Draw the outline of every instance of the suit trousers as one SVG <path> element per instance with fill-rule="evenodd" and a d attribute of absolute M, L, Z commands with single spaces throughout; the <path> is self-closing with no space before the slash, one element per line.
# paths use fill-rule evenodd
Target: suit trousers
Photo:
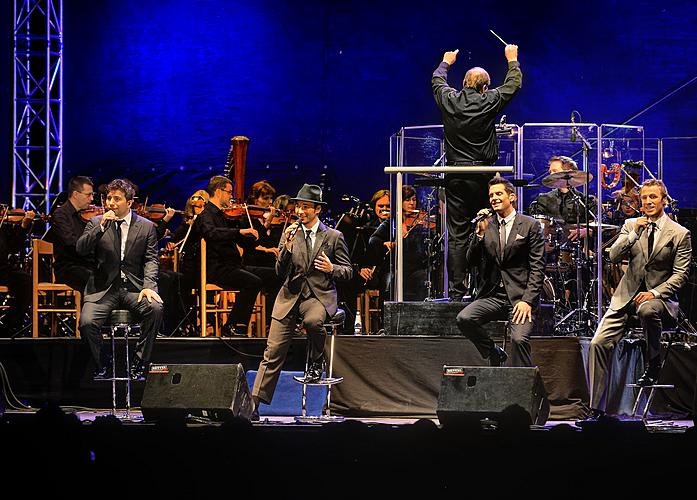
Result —
<path fill-rule="evenodd" d="M 98 302 L 84 302 L 81 313 L 79 329 L 82 337 L 86 339 L 90 347 L 95 362 L 100 366 L 104 366 L 108 359 L 102 351 L 102 334 L 101 329 L 113 309 L 125 308 L 137 314 L 140 320 L 140 335 L 136 345 L 135 353 L 145 364 L 150 361 L 153 345 L 162 321 L 163 311 L 163 305 L 155 301 L 149 302 L 146 298 L 138 302 L 139 292 L 133 290 L 132 284 L 127 287 L 119 286 L 123 283 L 113 283 L 104 296 Z"/>
<path fill-rule="evenodd" d="M 459 299 L 466 295 L 467 289 L 464 282 L 467 274 L 466 254 L 469 237 L 475 228 L 471 222 L 478 210 L 488 207 L 488 177 L 484 175 L 468 175 L 446 174 L 446 222 L 448 233 L 448 245 L 447 266 L 450 298 Z"/>
<path fill-rule="evenodd" d="M 639 319 L 646 338 L 648 363 L 656 365 L 660 362 L 660 338 L 663 327 L 663 322 L 671 318 L 663 301 L 659 299 L 653 299 L 642 303 L 637 310 L 632 300 L 627 306 L 620 310 L 608 309 L 600 322 L 590 345 L 589 360 L 589 372 L 591 400 L 590 407 L 599 410 L 606 392 L 611 356 L 616 345 L 627 330 L 627 322 L 629 315 L 636 313 Z"/>
<path fill-rule="evenodd" d="M 281 320 L 272 319 L 271 326 L 263 359 L 260 364 L 252 392 L 253 397 L 265 403 L 270 405 L 291 342 L 299 319 L 302 318 L 302 325 L 307 333 L 307 342 L 310 342 L 310 361 L 316 361 L 323 355 L 326 336 L 326 332 L 323 326 L 328 319 L 328 315 L 324 306 L 317 298 L 311 296 L 304 299 L 300 297 L 286 317 Z"/>
<path fill-rule="evenodd" d="M 456 319 L 458 327 L 462 333 L 470 339 L 483 357 L 488 358 L 494 346 L 494 342 L 483 328 L 484 324 L 496 320 L 510 321 L 513 309 L 503 288 L 499 288 L 492 296 L 475 300 L 464 308 L 458 315 Z M 509 329 L 513 346 L 510 365 L 516 367 L 529 367 L 533 366 L 529 339 L 532 332 L 533 323 L 528 321 L 522 324 L 514 324 L 509 321 Z"/>

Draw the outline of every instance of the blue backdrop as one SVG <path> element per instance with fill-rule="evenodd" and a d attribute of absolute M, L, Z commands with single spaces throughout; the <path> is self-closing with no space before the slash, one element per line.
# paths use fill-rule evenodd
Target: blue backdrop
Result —
<path fill-rule="evenodd" d="M 247 165 L 247 181 L 267 178 L 283 192 L 294 194 L 303 182 L 319 182 L 321 173 L 336 194 L 350 193 L 365 198 L 388 181 L 382 170 L 388 162 L 388 137 L 402 126 L 440 123 L 439 115 L 430 92 L 430 76 L 445 50 L 460 48 L 460 57 L 451 72 L 451 84 L 458 87 L 467 68 L 477 64 L 489 69 L 493 85 L 501 82 L 506 69 L 502 45 L 487 31 L 491 27 L 509 42 L 519 44 L 524 87 L 506 112 L 509 122 L 567 122 L 572 109 L 579 110 L 588 123 L 620 123 L 697 75 L 695 71 L 697 6 L 694 2 L 613 1 L 563 2 L 435 2 L 337 1 L 135 0 L 87 1 L 64 1 L 64 35 L 65 46 L 64 175 L 89 174 L 101 183 L 117 176 L 130 177 L 154 200 L 180 205 L 194 188 L 203 187 L 211 175 L 222 171 L 231 135 L 246 135 L 251 139 Z M 680 91 L 632 123 L 645 125 L 647 136 L 697 135 L 697 82 Z M 690 164 L 676 163 L 666 166 L 666 179 L 683 206 L 697 206 L 690 198 L 695 186 Z M 3 175 L 10 176 L 11 59 L 5 55 L 6 75 L 2 90 L 2 157 L 9 161 Z M 3 54 L 11 50 L 10 18 L 3 25 Z"/>

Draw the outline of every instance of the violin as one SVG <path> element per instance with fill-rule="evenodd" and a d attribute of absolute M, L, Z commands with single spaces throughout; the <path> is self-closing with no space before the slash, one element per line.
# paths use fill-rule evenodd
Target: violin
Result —
<path fill-rule="evenodd" d="M 241 204 L 235 203 L 224 209 L 222 211 L 226 218 L 236 220 L 248 217 L 262 217 L 266 213 L 270 212 L 272 208 L 268 208 L 252 205 Z"/>
<path fill-rule="evenodd" d="M 0 222 L 10 224 L 18 224 L 22 222 L 26 216 L 26 210 L 19 208 L 12 209 L 8 207 L 0 208 Z M 49 221 L 49 216 L 44 214 L 36 213 L 33 220 L 40 219 L 45 221 Z"/>
<path fill-rule="evenodd" d="M 140 205 L 136 207 L 136 213 L 139 215 L 152 221 L 159 221 L 163 219 L 167 214 L 168 208 L 163 204 L 152 204 L 148 206 L 146 205 Z M 173 209 L 175 213 L 180 214 L 184 214 L 185 212 L 181 210 L 177 210 Z"/>
<path fill-rule="evenodd" d="M 100 206 L 93 205 L 89 205 L 89 206 L 83 209 L 79 210 L 78 214 L 83 221 L 87 222 L 93 217 L 104 214 L 106 210 L 104 207 Z"/>
<path fill-rule="evenodd" d="M 415 211 L 411 213 L 405 214 L 405 218 L 404 223 L 410 230 L 417 225 L 426 228 L 431 229 L 435 229 L 436 225 L 436 215 L 430 215 L 425 211 Z"/>
<path fill-rule="evenodd" d="M 274 213 L 273 217 L 271 221 L 271 226 L 283 226 L 296 220 L 300 217 L 292 211 L 288 210 L 279 210 L 277 209 Z"/>

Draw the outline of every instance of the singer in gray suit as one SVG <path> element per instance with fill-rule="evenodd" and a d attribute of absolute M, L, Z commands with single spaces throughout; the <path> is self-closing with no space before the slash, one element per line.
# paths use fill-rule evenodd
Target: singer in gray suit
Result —
<path fill-rule="evenodd" d="M 94 217 L 87 224 L 76 244 L 77 253 L 84 257 L 92 256 L 96 264 L 96 270 L 89 278 L 84 293 L 84 300 L 79 328 L 81 334 L 88 342 L 97 366 L 94 376 L 96 380 L 108 378 L 111 370 L 110 357 L 103 353 L 101 328 L 113 309 L 122 308 L 134 311 L 141 319 L 140 333 L 135 352 L 131 357 L 130 376 L 135 380 L 142 380 L 162 318 L 162 301 L 157 292 L 159 262 L 156 229 L 153 223 L 131 211 L 135 188 L 128 181 L 116 179 L 107 186 L 106 211 L 103 216 Z"/>
<path fill-rule="evenodd" d="M 679 308 L 676 293 L 688 280 L 691 257 L 691 245 L 690 232 L 667 216 L 663 210 L 669 198 L 665 185 L 662 181 L 651 179 L 642 184 L 640 192 L 642 217 L 627 219 L 617 239 L 610 249 L 610 259 L 614 264 L 628 258 L 628 267 L 618 286 L 591 342 L 589 358 L 591 393 L 590 405 L 596 417 L 602 414 L 602 405 L 606 389 L 610 355 L 626 330 L 626 322 L 629 314 L 637 314 L 647 341 L 647 361 L 645 371 L 637 383 L 641 385 L 651 385 L 656 382 L 660 368 L 660 337 L 664 321 L 671 317 L 677 321 Z"/>
<path fill-rule="evenodd" d="M 307 333 L 307 341 L 311 343 L 310 362 L 304 381 L 310 383 L 319 381 L 324 370 L 324 346 L 326 334 L 323 324 L 336 313 L 338 307 L 335 280 L 349 280 L 352 275 L 352 268 L 346 243 L 341 232 L 327 227 L 319 220 L 318 215 L 326 203 L 322 201 L 322 192 L 320 186 L 304 184 L 295 199 L 299 221 L 289 226 L 281 238 L 275 271 L 284 282 L 277 296 L 272 313 L 272 321 L 263 360 L 261 361 L 252 392 L 256 414 L 260 401 L 270 404 L 291 341 L 299 319 Z"/>
<path fill-rule="evenodd" d="M 510 320 L 509 325 L 513 347 L 511 365 L 516 366 L 533 366 L 529 340 L 532 330 L 533 309 L 537 306 L 544 278 L 543 239 L 541 224 L 536 219 L 517 213 L 514 207 L 516 199 L 514 186 L 507 180 L 497 176 L 489 181 L 489 200 L 495 215 L 490 218 L 490 209 L 479 210 L 476 232 L 472 236 L 466 253 L 468 266 L 481 265 L 482 285 L 475 300 L 457 315 L 457 325 L 461 332 L 471 340 L 484 358 L 488 358 L 490 366 L 501 366 L 507 359 L 507 353 L 501 348 L 496 346 L 482 326 L 493 320 Z"/>

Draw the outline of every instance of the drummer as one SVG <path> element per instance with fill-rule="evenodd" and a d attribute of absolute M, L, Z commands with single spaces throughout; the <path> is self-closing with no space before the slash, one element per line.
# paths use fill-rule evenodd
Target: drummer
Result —
<path fill-rule="evenodd" d="M 587 204 L 582 192 L 577 190 L 575 186 L 582 185 L 586 183 L 583 173 L 578 171 L 578 166 L 572 158 L 565 156 L 551 156 L 548 165 L 549 174 L 556 174 L 562 172 L 578 172 L 579 179 L 569 179 L 567 183 L 571 187 L 558 187 L 549 192 L 538 195 L 529 207 L 529 213 L 534 216 L 539 215 L 547 216 L 562 221 L 566 224 L 566 238 L 572 241 L 587 236 L 587 231 L 585 226 L 588 210 L 581 206 L 579 217 L 580 227 L 576 228 L 577 219 L 576 214 L 576 204 L 574 200 L 576 195 L 582 204 Z M 589 195 L 588 206 L 593 213 L 596 202 L 595 197 Z"/>

